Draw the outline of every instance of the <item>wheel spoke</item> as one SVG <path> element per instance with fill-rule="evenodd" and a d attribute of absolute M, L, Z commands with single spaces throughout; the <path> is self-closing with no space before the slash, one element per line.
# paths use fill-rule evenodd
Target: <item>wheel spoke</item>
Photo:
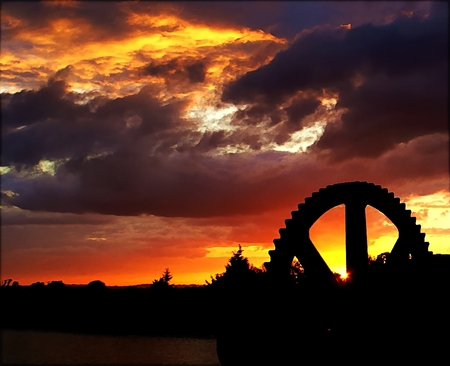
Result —
<path fill-rule="evenodd" d="M 364 203 L 354 201 L 346 202 L 345 209 L 345 226 L 346 248 L 346 259 L 347 273 L 353 277 L 364 273 L 368 264 L 368 253 L 367 238 L 366 219 L 365 212 L 366 204 Z"/>

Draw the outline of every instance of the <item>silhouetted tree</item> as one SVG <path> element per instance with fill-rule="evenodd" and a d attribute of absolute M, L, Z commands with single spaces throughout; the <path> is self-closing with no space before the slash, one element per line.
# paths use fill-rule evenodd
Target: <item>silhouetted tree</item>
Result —
<path fill-rule="evenodd" d="M 172 276 L 170 272 L 169 268 L 166 268 L 161 276 L 158 280 L 155 279 L 150 286 L 150 288 L 157 289 L 170 288 L 171 286 L 169 282 L 171 281 L 173 277 Z"/>
<path fill-rule="evenodd" d="M 368 260 L 369 266 L 376 267 L 378 267 L 386 264 L 388 260 L 388 258 L 390 254 L 389 252 L 383 252 L 375 257 L 369 255 Z"/>
<path fill-rule="evenodd" d="M 211 282 L 205 281 L 207 285 L 228 284 L 244 284 L 255 280 L 257 275 L 265 272 L 264 270 L 256 267 L 251 264 L 247 258 L 243 256 L 243 250 L 241 245 L 239 243 L 237 252 L 233 251 L 232 254 L 233 254 L 225 266 L 225 272 L 211 276 Z"/>
<path fill-rule="evenodd" d="M 13 287 L 19 287 L 20 286 L 18 281 L 13 281 L 12 284 Z"/>
<path fill-rule="evenodd" d="M 380 254 L 379 254 L 376 259 L 376 262 L 380 264 L 386 264 L 389 256 L 390 254 L 389 252 L 385 252 Z"/>
<path fill-rule="evenodd" d="M 290 271 L 290 276 L 294 283 L 298 285 L 299 284 L 304 280 L 305 276 L 304 269 L 300 262 L 298 260 L 294 260 L 292 263 Z"/>
<path fill-rule="evenodd" d="M 13 280 L 11 279 L 5 279 L 2 285 L 2 287 L 6 287 L 10 286 L 10 285 Z"/>
<path fill-rule="evenodd" d="M 226 270 L 225 273 L 230 276 L 234 276 L 245 275 L 250 271 L 251 267 L 248 258 L 243 256 L 243 249 L 239 243 L 237 252 L 232 251 L 233 255 L 229 260 L 229 263 L 225 266 Z"/>
<path fill-rule="evenodd" d="M 368 261 L 368 265 L 369 265 L 368 269 L 369 271 L 368 272 L 372 279 L 376 279 L 379 280 L 383 276 L 386 274 L 387 266 L 386 266 L 388 259 L 390 253 L 386 252 L 378 255 L 377 257 L 369 256 Z"/>
<path fill-rule="evenodd" d="M 172 279 L 173 277 L 170 272 L 169 269 L 170 268 L 166 268 L 161 278 L 161 279 L 164 283 L 169 284 L 169 283 Z"/>

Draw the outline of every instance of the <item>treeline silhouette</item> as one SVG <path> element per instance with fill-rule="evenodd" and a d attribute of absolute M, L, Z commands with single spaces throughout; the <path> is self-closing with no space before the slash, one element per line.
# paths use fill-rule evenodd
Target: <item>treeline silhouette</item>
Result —
<path fill-rule="evenodd" d="M 216 274 L 202 286 L 175 286 L 171 284 L 172 274 L 167 267 L 161 276 L 146 287 L 142 286 L 110 287 L 98 279 L 84 286 L 70 286 L 60 281 L 36 282 L 28 286 L 20 286 L 17 281 L 5 280 L 0 289 L 3 313 L 1 326 L 5 328 L 62 331 L 101 334 L 135 334 L 210 337 L 216 336 L 220 330 L 224 319 L 239 310 L 235 307 L 227 308 L 231 300 L 245 307 L 248 299 L 255 297 L 255 304 L 262 300 L 258 298 L 268 285 L 266 269 L 253 266 L 243 254 L 244 251 L 239 244 L 238 250 L 234 252 L 226 265 L 224 273 Z M 299 286 L 302 282 L 303 270 L 298 262 L 292 265 L 291 276 L 292 285 Z"/>
<path fill-rule="evenodd" d="M 367 272 L 363 281 L 342 280 L 338 274 L 339 287 L 330 288 L 308 277 L 299 262 L 292 263 L 290 273 L 284 282 L 275 281 L 265 269 L 254 267 L 243 254 L 243 250 L 240 245 L 226 264 L 224 273 L 213 275 L 202 287 L 180 287 L 171 285 L 172 275 L 168 269 L 146 288 L 131 286 L 119 289 L 108 287 L 99 279 L 84 286 L 67 286 L 61 281 L 53 281 L 47 284 L 37 282 L 29 286 L 11 285 L 11 280 L 0 288 L 2 303 L 2 328 L 45 330 L 103 334 L 126 334 L 201 337 L 216 337 L 218 341 L 218 356 L 223 365 L 250 365 L 291 364 L 308 357 L 315 360 L 315 364 L 323 364 L 341 358 L 345 359 L 351 364 L 370 364 L 388 359 L 402 362 L 421 358 L 429 363 L 431 357 L 447 357 L 450 328 L 449 256 L 434 255 L 427 263 L 409 264 L 401 268 L 390 268 L 385 261 L 390 253 L 383 253 L 375 258 L 368 258 Z M 369 354 L 372 362 L 363 361 Z"/>
<path fill-rule="evenodd" d="M 175 286 L 171 284 L 172 275 L 167 267 L 159 279 L 155 279 L 149 286 L 108 287 L 101 280 L 95 280 L 84 286 L 74 286 L 66 285 L 62 281 L 36 282 L 28 286 L 20 286 L 18 282 L 11 279 L 5 280 L 0 288 L 3 314 L 1 328 L 46 330 L 101 334 L 135 334 L 209 337 L 217 335 L 218 323 L 221 310 L 222 292 L 235 286 L 250 286 L 259 282 L 264 270 L 251 265 L 239 245 L 239 250 L 233 254 L 223 273 L 211 277 L 211 282 L 206 281 L 205 286 Z"/>

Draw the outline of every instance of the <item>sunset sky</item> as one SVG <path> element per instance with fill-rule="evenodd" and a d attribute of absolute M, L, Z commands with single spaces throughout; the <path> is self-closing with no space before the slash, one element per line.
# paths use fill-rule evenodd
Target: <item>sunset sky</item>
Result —
<path fill-rule="evenodd" d="M 108 286 L 149 283 L 169 267 L 175 284 L 203 284 L 210 276 L 224 271 L 224 266 L 239 243 L 254 266 L 269 260 L 268 253 L 290 213 L 313 192 L 330 184 L 355 180 L 373 182 L 393 191 L 415 215 L 434 253 L 450 253 L 449 135 L 448 130 L 448 10 L 446 2 L 100 2 L 51 1 L 47 2 L 7 2 L 1 4 L 1 75 L 2 149 L 1 276 L 24 284 L 61 280 L 68 284 L 103 280 Z M 345 270 L 343 205 L 326 213 L 311 229 L 311 238 L 333 271 Z M 392 249 L 398 231 L 378 210 L 367 208 L 369 254 L 375 255 Z"/>

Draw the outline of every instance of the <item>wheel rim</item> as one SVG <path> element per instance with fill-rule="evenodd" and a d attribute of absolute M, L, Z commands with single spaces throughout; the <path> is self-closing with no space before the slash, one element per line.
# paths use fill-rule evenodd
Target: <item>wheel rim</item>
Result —
<path fill-rule="evenodd" d="M 285 220 L 286 227 L 279 230 L 280 238 L 274 240 L 275 249 L 268 252 L 272 260 L 265 265 L 269 272 L 287 278 L 294 256 L 299 260 L 308 276 L 317 280 L 335 284 L 337 283 L 334 275 L 310 239 L 309 231 L 313 224 L 328 210 L 341 204 L 345 204 L 346 250 L 347 271 L 353 276 L 363 272 L 368 264 L 368 257 L 365 210 L 366 206 L 372 206 L 391 220 L 398 230 L 399 236 L 389 255 L 389 264 L 400 265 L 411 259 L 418 261 L 427 257 L 429 243 L 425 241 L 425 234 L 421 232 L 421 226 L 416 224 L 416 218 L 411 215 L 411 211 L 406 209 L 406 205 L 385 188 L 373 183 L 361 182 L 347 182 L 326 186 L 305 199 L 304 203 L 299 203 L 297 211 L 293 211 L 290 219 Z"/>

